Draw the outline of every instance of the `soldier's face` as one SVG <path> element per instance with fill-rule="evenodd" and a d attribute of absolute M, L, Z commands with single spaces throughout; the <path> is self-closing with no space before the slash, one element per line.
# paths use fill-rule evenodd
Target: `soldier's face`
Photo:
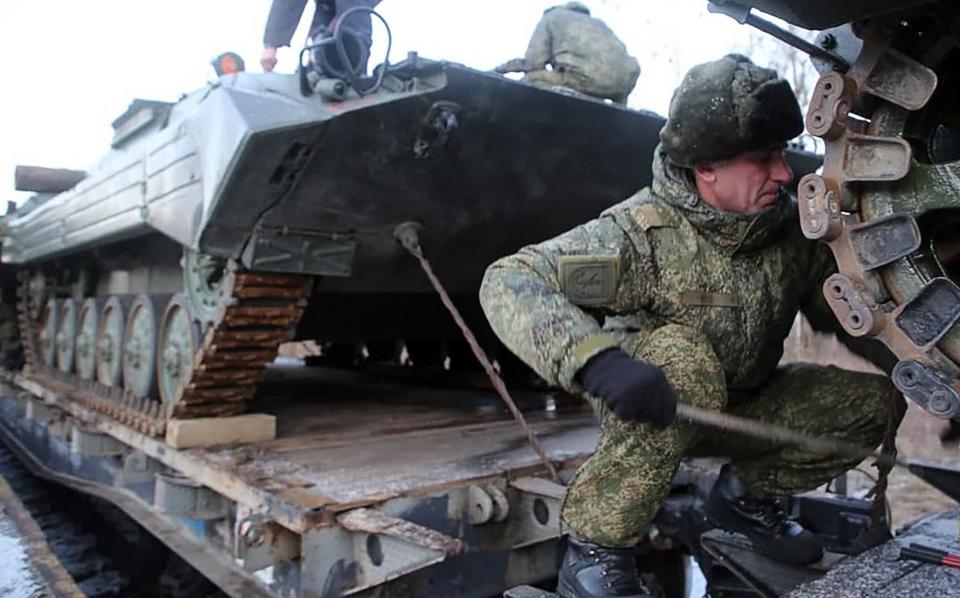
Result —
<path fill-rule="evenodd" d="M 768 208 L 778 201 L 781 187 L 792 179 L 793 173 L 785 160 L 783 149 L 772 149 L 744 153 L 727 160 L 696 166 L 695 177 L 701 197 L 708 203 L 719 210 L 743 214 L 756 214 Z"/>

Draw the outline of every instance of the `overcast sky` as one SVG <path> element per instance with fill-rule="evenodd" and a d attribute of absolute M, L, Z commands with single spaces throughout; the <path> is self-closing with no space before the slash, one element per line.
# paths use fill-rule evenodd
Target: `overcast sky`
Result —
<path fill-rule="evenodd" d="M 107 151 L 112 132 L 109 122 L 122 113 L 133 98 L 173 100 L 213 79 L 209 59 L 228 48 L 242 54 L 250 71 L 259 71 L 259 56 L 268 0 L 0 0 L 0 46 L 6 63 L 0 103 L 0 199 L 22 199 L 27 195 L 13 192 L 13 171 L 16 164 L 86 169 Z M 629 105 L 664 113 L 680 74 L 693 65 L 745 47 L 747 30 L 726 17 L 706 13 L 706 0 L 675 0 L 666 3 L 647 0 L 587 0 L 595 15 L 607 21 L 641 63 L 642 73 Z M 384 0 L 378 9 L 392 27 L 394 42 L 391 59 L 397 62 L 413 49 L 428 58 L 453 60 L 483 70 L 523 54 L 528 38 L 544 9 L 558 2 L 541 0 Z M 372 64 L 380 62 L 384 48 L 382 31 L 376 25 Z M 278 71 L 293 72 L 295 51 L 281 51 Z M 293 44 L 302 44 L 312 7 L 311 1 Z"/>

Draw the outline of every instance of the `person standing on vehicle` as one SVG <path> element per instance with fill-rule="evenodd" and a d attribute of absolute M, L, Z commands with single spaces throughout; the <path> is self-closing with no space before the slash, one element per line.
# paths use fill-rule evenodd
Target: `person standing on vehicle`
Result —
<path fill-rule="evenodd" d="M 289 45 L 302 16 L 307 0 L 273 0 L 265 28 L 263 40 L 264 47 L 260 61 L 263 71 L 272 72 L 277 64 L 277 48 Z M 324 31 L 333 25 L 337 16 L 355 7 L 375 8 L 381 0 L 316 0 L 316 6 L 309 31 L 309 39 L 316 41 L 323 35 Z M 362 67 L 361 72 L 366 72 L 366 64 L 372 42 L 372 23 L 370 14 L 365 11 L 349 16 L 343 27 L 351 32 L 362 42 L 363 48 Z"/>
<path fill-rule="evenodd" d="M 483 310 L 500 339 L 549 383 L 586 396 L 598 415 L 602 429 L 596 453 L 581 466 L 566 494 L 561 514 L 570 542 L 559 574 L 559 593 L 566 597 L 647 596 L 636 572 L 633 552 L 667 495 L 673 475 L 685 455 L 729 456 L 711 493 L 705 510 L 716 526 L 746 535 L 761 553 L 784 562 L 807 564 L 822 557 L 822 545 L 817 537 L 786 516 L 774 497 L 813 489 L 856 465 L 857 459 L 820 454 L 725 433 L 674 420 L 677 401 L 869 446 L 879 444 L 891 416 L 892 383 L 884 376 L 804 364 L 778 366 L 785 338 L 800 308 L 817 329 L 839 329 L 822 296 L 821 284 L 836 268 L 827 247 L 803 238 L 796 220 L 796 209 L 781 188 L 793 177 L 783 153 L 786 142 L 803 131 L 801 112 L 788 83 L 740 54 L 692 67 L 675 91 L 653 160 L 653 185 L 567 233 L 499 260 L 488 268 L 479 294 Z"/>
<path fill-rule="evenodd" d="M 636 59 L 628 54 L 625 45 L 602 20 L 592 17 L 588 8 L 582 2 L 570 2 L 546 10 L 534 31 L 523 59 L 510 61 L 494 70 L 501 73 L 517 71 L 526 73 L 523 79 L 541 87 L 564 86 L 593 97 L 610 99 L 624 105 L 640 74 L 640 67 Z"/>

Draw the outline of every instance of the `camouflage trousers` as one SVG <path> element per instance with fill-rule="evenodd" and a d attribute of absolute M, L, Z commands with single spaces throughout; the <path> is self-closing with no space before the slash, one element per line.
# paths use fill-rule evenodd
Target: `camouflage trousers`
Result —
<path fill-rule="evenodd" d="M 727 457 L 753 493 L 760 495 L 785 495 L 814 489 L 856 465 L 860 460 L 816 453 L 678 421 L 660 432 L 649 425 L 621 420 L 590 396 L 601 423 L 600 441 L 594 454 L 580 468 L 564 499 L 562 518 L 569 531 L 578 538 L 609 547 L 627 547 L 638 543 L 666 496 L 673 476 L 684 456 Z M 842 370 L 836 367 L 793 364 L 778 368 L 764 386 L 751 392 L 727 391 L 724 374 L 709 343 L 689 328 L 669 324 L 644 337 L 642 346 L 628 334 L 620 344 L 637 358 L 661 366 L 681 402 L 783 426 L 809 434 L 842 438 L 870 448 L 880 444 L 890 419 L 892 385 L 886 376 Z"/>
<path fill-rule="evenodd" d="M 586 95 L 603 99 L 608 98 L 616 103 L 625 105 L 629 94 L 632 90 L 633 85 L 628 89 L 617 89 L 612 92 L 605 88 L 610 86 L 602 86 L 592 79 L 579 73 L 567 71 L 549 70 L 528 71 L 523 80 L 541 87 L 563 86 Z"/>

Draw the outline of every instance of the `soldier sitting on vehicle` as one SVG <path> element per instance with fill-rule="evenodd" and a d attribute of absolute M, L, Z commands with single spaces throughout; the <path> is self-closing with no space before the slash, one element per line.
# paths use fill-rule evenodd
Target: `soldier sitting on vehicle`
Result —
<path fill-rule="evenodd" d="M 724 433 L 675 420 L 677 401 L 869 446 L 878 445 L 888 424 L 902 416 L 902 400 L 892 401 L 893 386 L 885 376 L 805 364 L 778 366 L 785 338 L 800 307 L 817 329 L 840 329 L 822 296 L 821 284 L 836 268 L 828 248 L 802 237 L 793 206 L 781 189 L 793 176 L 784 156 L 785 142 L 803 131 L 798 103 L 787 82 L 742 56 L 731 55 L 691 68 L 674 94 L 654 159 L 653 185 L 565 234 L 501 259 L 488 268 L 479 295 L 492 327 L 505 344 L 550 383 L 586 396 L 598 415 L 602 432 L 595 454 L 582 465 L 567 492 L 561 513 L 570 541 L 559 576 L 559 594 L 566 597 L 648 596 L 635 570 L 633 547 L 640 541 L 668 493 L 672 477 L 685 455 L 729 456 L 710 495 L 705 511 L 716 526 L 746 535 L 760 553 L 784 562 L 804 565 L 822 557 L 820 539 L 784 514 L 775 497 L 814 489 L 856 465 L 858 459 L 822 454 Z"/>
<path fill-rule="evenodd" d="M 525 72 L 524 80 L 543 87 L 563 86 L 593 97 L 610 99 L 618 104 L 625 104 L 640 74 L 640 67 L 636 59 L 628 54 L 625 45 L 602 20 L 590 16 L 590 10 L 581 2 L 571 2 L 547 9 L 535 29 L 523 59 L 514 59 L 496 68 L 498 73 Z"/>

